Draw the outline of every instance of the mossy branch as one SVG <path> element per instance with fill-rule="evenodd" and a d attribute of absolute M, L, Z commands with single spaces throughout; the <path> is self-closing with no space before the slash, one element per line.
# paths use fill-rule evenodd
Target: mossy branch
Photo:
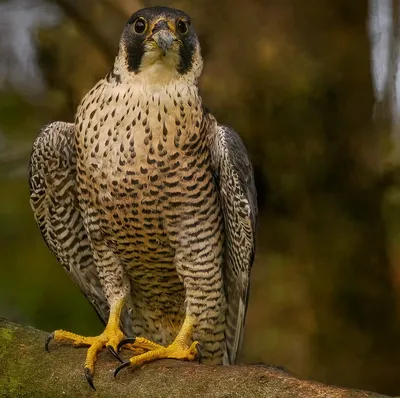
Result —
<path fill-rule="evenodd" d="M 115 358 L 106 350 L 100 354 L 97 364 L 95 378 L 96 392 L 90 389 L 84 377 L 83 366 L 85 349 L 74 349 L 70 346 L 53 343 L 50 354 L 44 351 L 45 332 L 12 323 L 0 318 L 0 396 L 16 398 L 23 397 L 121 397 L 150 398 L 165 397 L 185 398 L 190 397 L 278 397 L 282 398 L 289 397 L 383 397 L 383 395 L 355 390 L 344 389 L 325 385 L 315 382 L 299 380 L 278 369 L 263 365 L 219 366 L 207 366 L 191 363 L 169 360 L 161 360 L 145 366 L 140 369 L 131 369 L 121 372 L 115 380 L 112 373 L 117 365 Z"/>

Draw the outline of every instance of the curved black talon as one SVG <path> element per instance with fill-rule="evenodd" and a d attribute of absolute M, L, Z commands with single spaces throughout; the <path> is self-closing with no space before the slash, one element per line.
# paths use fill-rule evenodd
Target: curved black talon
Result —
<path fill-rule="evenodd" d="M 94 387 L 93 380 L 93 375 L 90 369 L 86 367 L 85 368 L 84 370 L 86 378 L 90 386 L 96 391 L 96 388 Z"/>
<path fill-rule="evenodd" d="M 196 346 L 197 354 L 198 363 L 201 364 L 201 362 L 203 355 L 203 345 L 200 343 L 199 342 Z"/>
<path fill-rule="evenodd" d="M 117 347 L 117 352 L 119 353 L 122 346 L 126 344 L 133 344 L 135 342 L 136 338 L 137 337 L 130 337 L 132 338 L 127 338 L 123 340 L 120 341 Z"/>
<path fill-rule="evenodd" d="M 105 347 L 114 355 L 114 357 L 122 363 L 124 362 L 123 360 L 114 349 L 112 346 L 109 345 Z"/>
<path fill-rule="evenodd" d="M 49 334 L 46 339 L 45 344 L 45 349 L 48 353 L 49 351 L 49 344 L 52 339 L 54 339 L 54 332 L 50 334 Z"/>
<path fill-rule="evenodd" d="M 115 369 L 114 374 L 114 379 L 120 371 L 124 368 L 129 366 L 130 365 L 130 361 L 125 361 L 127 362 L 123 362 L 120 366 Z"/>

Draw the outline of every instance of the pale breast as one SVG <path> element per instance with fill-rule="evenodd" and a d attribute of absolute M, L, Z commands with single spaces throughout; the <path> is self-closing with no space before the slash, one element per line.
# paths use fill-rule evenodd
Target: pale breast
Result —
<path fill-rule="evenodd" d="M 158 91 L 149 91 L 144 85 L 112 85 L 104 81 L 88 94 L 79 109 L 76 121 L 76 135 L 78 150 L 78 182 L 82 206 L 88 210 L 99 214 L 103 232 L 118 254 L 130 261 L 172 263 L 173 255 L 166 225 L 168 215 L 174 217 L 185 212 L 191 198 L 204 180 L 204 169 L 198 166 L 207 162 L 208 154 L 205 149 L 205 141 L 201 134 L 202 110 L 200 100 L 194 87 L 170 85 Z"/>

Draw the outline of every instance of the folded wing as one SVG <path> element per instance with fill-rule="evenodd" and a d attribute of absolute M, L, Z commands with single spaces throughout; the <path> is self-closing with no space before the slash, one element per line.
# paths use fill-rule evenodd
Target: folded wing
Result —
<path fill-rule="evenodd" d="M 108 320 L 109 306 L 102 290 L 94 262 L 89 240 L 85 230 L 82 217 L 78 207 L 76 192 L 76 155 L 74 141 L 74 125 L 70 123 L 54 122 L 43 129 L 35 140 L 29 166 L 30 201 L 36 221 L 45 241 L 58 260 L 69 274 L 95 309 L 104 324 Z"/>
<path fill-rule="evenodd" d="M 254 181 L 253 169 L 248 154 L 240 137 L 235 131 L 225 126 L 217 125 L 215 131 L 209 135 L 213 172 L 219 191 L 224 216 L 225 234 L 224 283 L 227 305 L 227 328 L 226 332 L 227 346 L 227 352 L 224 360 L 224 364 L 234 364 L 237 360 L 237 355 L 242 343 L 243 331 L 248 301 L 250 272 L 254 257 L 255 237 L 255 232 L 257 213 L 256 191 Z"/>

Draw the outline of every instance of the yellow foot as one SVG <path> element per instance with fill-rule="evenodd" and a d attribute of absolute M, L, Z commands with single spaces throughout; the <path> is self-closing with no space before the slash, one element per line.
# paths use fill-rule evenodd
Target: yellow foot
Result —
<path fill-rule="evenodd" d="M 138 351 L 143 351 L 145 352 L 158 349 L 165 348 L 164 346 L 158 344 L 153 342 L 153 341 L 140 337 L 134 337 L 130 338 L 127 338 L 119 342 L 117 349 L 119 353 L 121 348 L 125 348 L 130 350 L 140 352 Z"/>
<path fill-rule="evenodd" d="M 49 335 L 46 341 L 45 346 L 46 350 L 49 351 L 48 347 L 51 340 L 66 342 L 71 342 L 74 347 L 89 346 L 86 357 L 85 364 L 85 376 L 90 386 L 95 389 L 93 382 L 94 368 L 98 353 L 106 346 L 112 354 L 121 362 L 123 362 L 117 352 L 118 343 L 125 337 L 119 329 L 111 330 L 106 327 L 103 333 L 94 337 L 88 337 L 82 336 L 63 330 L 57 330 Z"/>
<path fill-rule="evenodd" d="M 189 346 L 177 340 L 167 347 L 164 347 L 145 339 L 137 337 L 135 341 L 129 341 L 132 348 L 139 348 L 148 349 L 149 351 L 143 354 L 133 357 L 118 367 L 114 373 L 114 377 L 124 368 L 130 366 L 140 366 L 146 363 L 159 359 L 176 359 L 190 361 L 195 360 L 199 355 L 198 342 L 196 341 Z"/>
<path fill-rule="evenodd" d="M 85 364 L 85 376 L 90 386 L 95 389 L 93 382 L 94 368 L 98 353 L 106 346 L 114 356 L 121 362 L 123 361 L 118 354 L 118 345 L 125 337 L 119 326 L 119 319 L 123 303 L 122 299 L 111 308 L 110 315 L 107 325 L 103 332 L 99 335 L 94 337 L 86 337 L 62 330 L 57 330 L 49 335 L 44 346 L 48 352 L 50 340 L 71 342 L 74 347 L 89 346 L 86 357 Z"/>

